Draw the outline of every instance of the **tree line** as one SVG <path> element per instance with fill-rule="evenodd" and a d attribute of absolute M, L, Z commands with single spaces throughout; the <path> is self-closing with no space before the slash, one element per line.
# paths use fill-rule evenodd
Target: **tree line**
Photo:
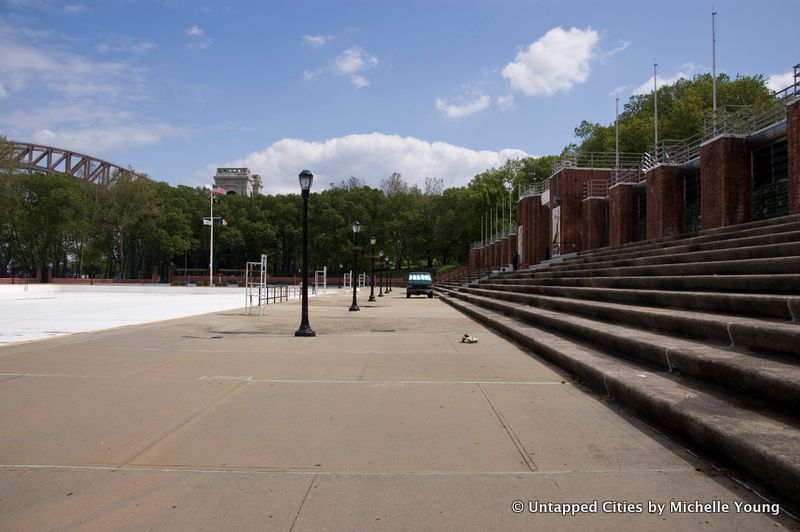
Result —
<path fill-rule="evenodd" d="M 157 273 L 164 279 L 175 268 L 207 268 L 209 261 L 209 228 L 201 220 L 209 214 L 209 190 L 168 184 L 119 172 L 112 187 L 97 185 L 66 175 L 21 172 L 14 168 L 9 143 L 0 137 L 0 275 L 33 275 L 36 269 L 52 265 L 55 277 L 78 276 L 141 278 Z M 565 147 L 561 154 L 512 160 L 476 175 L 466 187 L 444 188 L 442 179 L 428 178 L 422 188 L 412 185 L 398 172 L 384 179 L 378 188 L 367 186 L 363 180 L 353 176 L 319 192 L 312 192 L 309 203 L 310 266 L 318 270 L 325 266 L 333 273 L 351 269 L 353 237 L 351 221 L 362 222 L 361 243 L 367 254 L 383 251 L 395 269 L 466 262 L 469 245 L 487 232 L 484 221 L 499 219 L 501 211 L 512 215 L 520 189 L 549 177 L 553 162 L 563 155 L 615 151 L 615 123 L 603 124 L 584 121 L 575 129 L 576 142 Z M 258 261 L 262 253 L 268 254 L 270 275 L 294 275 L 301 265 L 301 198 L 299 194 L 246 196 L 221 196 L 214 212 L 228 221 L 228 226 L 215 227 L 214 269 L 243 269 L 246 261 Z M 711 75 L 699 75 L 690 80 L 682 79 L 658 89 L 660 138 L 682 139 L 702 131 L 702 119 L 711 109 Z M 620 115 L 620 143 L 622 152 L 645 152 L 653 145 L 653 94 L 631 96 Z M 773 100 L 762 76 L 730 78 L 722 74 L 717 79 L 719 105 L 765 105 Z M 374 251 L 367 244 L 372 235 L 377 241 Z"/>

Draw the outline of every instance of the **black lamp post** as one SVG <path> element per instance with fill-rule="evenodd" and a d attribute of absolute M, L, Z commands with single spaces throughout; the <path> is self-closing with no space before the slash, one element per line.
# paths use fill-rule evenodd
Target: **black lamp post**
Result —
<path fill-rule="evenodd" d="M 376 239 L 373 235 L 370 239 L 371 248 L 370 246 L 371 264 L 371 286 L 370 295 L 368 301 L 373 303 L 375 300 L 374 289 L 375 283 L 374 278 L 375 268 L 375 263 L 374 246 L 376 242 Z"/>
<path fill-rule="evenodd" d="M 303 246 L 302 269 L 302 306 L 301 323 L 299 329 L 295 332 L 295 336 L 304 337 L 311 337 L 315 336 L 315 332 L 310 328 L 308 317 L 308 202 L 309 194 L 314 175 L 309 170 L 304 170 L 299 175 L 299 179 L 302 193 L 303 203 Z"/>
<path fill-rule="evenodd" d="M 360 230 L 360 222 L 355 220 L 352 224 L 352 228 L 354 235 L 354 244 L 353 249 L 354 257 L 353 276 L 357 276 L 358 265 L 357 261 L 358 247 L 358 238 Z M 357 283 L 355 277 L 351 277 L 351 283 L 353 286 L 353 296 L 352 303 L 348 311 L 359 311 L 360 309 L 357 303 Z"/>
<path fill-rule="evenodd" d="M 384 297 L 383 293 L 384 281 L 384 252 L 381 250 L 379 253 L 379 264 L 381 277 L 380 282 L 380 286 L 379 297 Z"/>
<path fill-rule="evenodd" d="M 386 259 L 386 292 L 387 294 L 392 291 L 392 258 L 391 260 L 387 254 Z"/>

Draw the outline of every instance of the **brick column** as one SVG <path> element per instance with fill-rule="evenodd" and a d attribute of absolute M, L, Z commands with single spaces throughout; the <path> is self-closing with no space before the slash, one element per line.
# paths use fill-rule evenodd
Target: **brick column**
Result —
<path fill-rule="evenodd" d="M 517 252 L 518 234 L 513 234 L 508 237 L 509 241 L 509 249 L 508 264 L 514 264 L 514 257 Z"/>
<path fill-rule="evenodd" d="M 635 185 L 623 183 L 611 187 L 609 190 L 608 205 L 608 240 L 610 246 L 618 246 L 635 240 L 637 232 L 636 203 Z"/>
<path fill-rule="evenodd" d="M 788 192 L 789 214 L 800 214 L 800 98 L 787 106 L 787 148 L 788 170 Z"/>
<path fill-rule="evenodd" d="M 582 240 L 581 244 L 582 250 L 589 250 L 604 247 L 607 243 L 607 215 L 608 201 L 604 198 L 594 197 L 583 200 L 582 213 Z"/>
<path fill-rule="evenodd" d="M 469 268 L 473 270 L 479 268 L 479 249 L 475 248 L 471 248 L 469 252 L 468 259 Z"/>
<path fill-rule="evenodd" d="M 701 172 L 700 176 L 701 186 L 701 229 L 709 229 L 747 222 L 751 220 L 752 199 L 751 155 L 745 139 L 727 136 L 717 138 L 701 147 Z"/>
<path fill-rule="evenodd" d="M 532 263 L 534 253 L 531 245 L 534 226 L 532 215 L 532 209 L 534 198 L 538 198 L 538 196 L 528 196 L 520 200 L 517 205 L 517 215 L 518 225 L 522 226 L 521 242 L 522 254 L 520 264 L 520 268 L 525 268 Z"/>
<path fill-rule="evenodd" d="M 679 166 L 662 164 L 649 171 L 646 175 L 647 205 L 647 239 L 658 239 L 683 233 L 683 178 Z"/>

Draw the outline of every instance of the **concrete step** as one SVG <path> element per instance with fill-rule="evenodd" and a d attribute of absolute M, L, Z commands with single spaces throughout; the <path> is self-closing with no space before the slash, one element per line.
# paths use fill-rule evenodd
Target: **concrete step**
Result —
<path fill-rule="evenodd" d="M 765 220 L 699 232 L 672 236 L 661 239 L 632 242 L 618 246 L 601 248 L 579 252 L 572 260 L 580 260 L 586 258 L 663 248 L 688 244 L 698 244 L 749 237 L 770 235 L 790 231 L 800 230 L 800 215 L 791 215 L 783 217 Z"/>
<path fill-rule="evenodd" d="M 800 431 L 788 418 L 773 414 L 769 415 L 731 397 L 722 396 L 713 388 L 691 379 L 645 369 L 638 365 L 618 359 L 595 348 L 544 329 L 452 297 L 443 296 L 444 301 L 574 374 L 581 380 L 622 405 L 633 410 L 650 422 L 677 434 L 710 454 L 720 457 L 747 472 L 790 499 L 795 499 L 800 490 Z"/>
<path fill-rule="evenodd" d="M 563 277 L 609 277 L 662 275 L 756 275 L 779 274 L 795 274 L 800 271 L 800 257 L 772 257 L 736 260 L 632 266 L 570 270 L 534 272 L 508 274 L 504 278 L 513 279 L 533 279 Z M 502 276 L 496 276 L 491 279 L 503 278 Z"/>
<path fill-rule="evenodd" d="M 597 301 L 605 301 L 630 305 L 657 306 L 663 308 L 673 308 L 786 320 L 800 320 L 800 297 L 796 296 L 734 293 L 709 293 L 686 291 L 648 290 L 633 288 L 602 288 L 567 286 L 540 286 L 529 284 L 494 283 L 488 281 L 479 285 L 482 289 Z"/>
<path fill-rule="evenodd" d="M 575 271 L 599 268 L 686 263 L 701 262 L 712 262 L 763 258 L 800 256 L 800 241 L 783 243 L 733 248 L 717 250 L 707 250 L 692 252 L 685 252 L 635 258 L 630 259 L 610 260 L 595 263 L 562 265 L 550 269 L 550 271 Z"/>
<path fill-rule="evenodd" d="M 672 372 L 676 371 L 727 389 L 731 392 L 748 394 L 752 400 L 766 403 L 788 413 L 800 412 L 800 364 L 756 356 L 740 350 L 710 346 L 703 343 L 635 329 L 624 325 L 617 325 L 510 302 L 501 301 L 467 293 L 450 293 L 443 294 L 505 315 L 534 326 L 544 327 L 577 340 L 605 350 L 610 354 Z"/>
<path fill-rule="evenodd" d="M 800 360 L 800 325 L 786 322 L 692 311 L 579 300 L 468 287 L 460 288 L 459 294 L 472 294 L 498 300 L 508 301 L 611 323 L 617 323 L 648 331 L 660 331 L 672 335 L 693 338 L 728 346 L 734 346 L 763 353 L 776 353 Z"/>
<path fill-rule="evenodd" d="M 692 239 L 675 241 L 673 245 L 661 244 L 628 251 L 621 249 L 600 254 L 580 256 L 560 266 L 583 264 L 595 264 L 610 260 L 619 260 L 702 251 L 708 251 L 765 245 L 769 244 L 792 243 L 800 242 L 800 221 L 786 226 L 793 230 L 776 233 L 772 232 L 755 236 L 747 236 L 731 234 L 731 238 L 721 240 L 699 241 L 701 239 Z M 765 232 L 768 228 L 763 228 L 759 231 Z"/>
<path fill-rule="evenodd" d="M 695 291 L 704 293 L 717 292 L 742 292 L 766 294 L 800 294 L 800 274 L 744 275 L 713 275 L 674 276 L 666 275 L 640 276 L 598 277 L 591 276 L 577 277 L 532 278 L 497 277 L 486 281 L 496 284 L 509 284 L 514 285 L 522 283 L 527 286 L 566 286 L 608 288 L 623 288 L 649 290 Z"/>

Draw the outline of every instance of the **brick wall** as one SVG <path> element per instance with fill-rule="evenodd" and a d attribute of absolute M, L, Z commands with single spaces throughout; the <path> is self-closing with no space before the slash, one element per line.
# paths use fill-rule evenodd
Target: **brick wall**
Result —
<path fill-rule="evenodd" d="M 607 217 L 608 201 L 604 198 L 589 198 L 583 201 L 582 212 L 582 239 L 581 246 L 582 250 L 589 250 L 607 246 Z"/>
<path fill-rule="evenodd" d="M 635 201 L 636 197 L 635 186 L 631 184 L 619 184 L 609 189 L 608 204 L 608 242 L 610 246 L 618 246 L 635 240 L 637 232 L 637 213 Z"/>
<path fill-rule="evenodd" d="M 679 166 L 669 165 L 659 165 L 646 174 L 647 206 L 647 239 L 656 239 L 679 234 L 683 232 L 683 177 Z"/>
<path fill-rule="evenodd" d="M 751 218 L 751 205 L 752 187 L 750 151 L 744 138 L 720 137 L 701 147 L 701 229 L 708 229 L 748 222 Z"/>
<path fill-rule="evenodd" d="M 787 107 L 787 147 L 788 169 L 788 188 L 789 214 L 800 214 L 800 100 L 797 100 Z"/>
<path fill-rule="evenodd" d="M 552 177 L 550 187 L 551 203 L 556 196 L 560 199 L 562 227 L 562 254 L 580 251 L 583 240 L 582 233 L 583 229 L 582 216 L 583 203 L 582 198 L 583 185 L 592 180 L 611 179 L 611 170 L 564 168 Z"/>

